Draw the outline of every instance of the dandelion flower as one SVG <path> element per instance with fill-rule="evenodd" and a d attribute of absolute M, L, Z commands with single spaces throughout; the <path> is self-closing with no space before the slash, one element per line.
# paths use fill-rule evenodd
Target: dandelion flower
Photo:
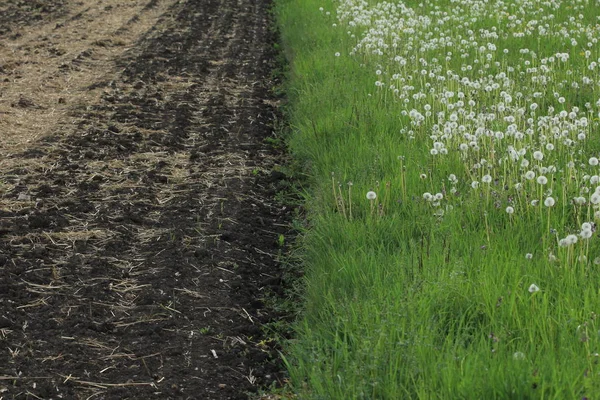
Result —
<path fill-rule="evenodd" d="M 435 199 L 438 200 L 438 201 L 443 199 L 443 194 L 441 193 L 436 193 L 435 195 Z"/>
<path fill-rule="evenodd" d="M 530 170 L 525 173 L 525 177 L 527 180 L 531 180 L 535 178 L 535 172 Z"/>
<path fill-rule="evenodd" d="M 477 181 L 473 181 L 472 183 L 471 181 L 471 186 L 473 189 L 477 189 L 479 186 L 479 182 Z"/>
<path fill-rule="evenodd" d="M 600 163 L 599 162 L 598 158 L 594 157 L 591 157 L 589 160 L 589 164 L 592 166 L 596 166 Z"/>
<path fill-rule="evenodd" d="M 570 234 L 565 238 L 567 242 L 569 245 L 573 245 L 573 244 L 577 243 L 578 239 L 576 235 L 572 234 Z"/>
<path fill-rule="evenodd" d="M 377 194 L 373 191 L 369 191 L 368 193 L 367 191 L 366 198 L 369 200 L 375 200 L 377 198 Z"/>
<path fill-rule="evenodd" d="M 537 183 L 541 185 L 543 185 L 547 184 L 548 180 L 545 176 L 541 175 L 537 178 Z"/>
<path fill-rule="evenodd" d="M 581 227 L 582 230 L 592 230 L 592 224 L 588 222 L 584 222 Z"/>
<path fill-rule="evenodd" d="M 512 206 L 508 206 L 507 208 L 506 206 L 506 213 L 511 214 L 515 213 L 514 212 L 514 208 Z"/>
<path fill-rule="evenodd" d="M 538 160 L 539 161 L 543 160 L 543 153 L 540 151 L 535 151 L 533 154 L 534 159 Z"/>
<path fill-rule="evenodd" d="M 539 291 L 540 289 L 537 285 L 532 283 L 529 287 L 528 290 L 530 293 L 534 293 Z"/>
<path fill-rule="evenodd" d="M 555 205 L 555 200 L 551 197 L 547 197 L 544 202 L 544 205 L 547 207 L 551 207 Z"/>
<path fill-rule="evenodd" d="M 521 360 L 525 359 L 525 354 L 521 352 L 516 352 L 513 354 L 513 358 L 516 360 Z"/>
<path fill-rule="evenodd" d="M 526 259 L 533 259 L 533 254 L 531 253 L 527 253 L 525 256 Z"/>
<path fill-rule="evenodd" d="M 581 239 L 587 239 L 591 238 L 593 234 L 592 230 L 584 229 L 580 232 Z"/>
<path fill-rule="evenodd" d="M 426 191 L 423 195 L 424 200 L 429 201 L 431 201 L 433 197 L 431 193 L 427 192 Z"/>
<path fill-rule="evenodd" d="M 492 179 L 491 175 L 487 174 L 482 177 L 482 182 L 485 183 L 489 183 L 487 184 L 491 183 Z"/>

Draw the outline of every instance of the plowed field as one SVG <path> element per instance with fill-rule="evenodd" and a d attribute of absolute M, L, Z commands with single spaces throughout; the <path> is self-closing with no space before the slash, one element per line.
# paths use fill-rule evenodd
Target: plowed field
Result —
<path fill-rule="evenodd" d="M 271 91 L 274 50 L 267 0 L 64 0 L 58 1 L 0 0 L 0 399 L 246 399 L 247 393 L 282 379 L 275 345 L 261 330 L 261 325 L 278 317 L 263 304 L 264 294 L 280 292 L 281 270 L 278 255 L 291 218 L 290 210 L 273 199 L 286 183 L 284 175 L 276 171 L 284 156 L 271 144 L 278 104 Z"/>

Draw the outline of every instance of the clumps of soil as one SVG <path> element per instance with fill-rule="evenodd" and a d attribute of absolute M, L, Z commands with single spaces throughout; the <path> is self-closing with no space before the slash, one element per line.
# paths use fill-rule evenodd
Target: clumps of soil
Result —
<path fill-rule="evenodd" d="M 102 95 L 87 104 L 73 104 L 54 134 L 32 142 L 22 152 L 11 155 L 0 171 L 0 318 L 0 396 L 44 398 L 243 399 L 260 388 L 283 384 L 286 372 L 277 356 L 278 344 L 261 328 L 283 316 L 265 304 L 268 295 L 282 294 L 285 281 L 280 255 L 285 251 L 279 237 L 290 237 L 291 208 L 274 200 L 277 193 L 284 185 L 285 175 L 268 173 L 286 160 L 280 150 L 267 145 L 277 111 L 272 105 L 273 33 L 269 26 L 269 1 L 246 0 L 171 1 L 168 9 L 135 45 L 113 62 L 117 68 L 78 90 L 102 90 Z M 35 93 L 27 93 L 14 106 L 25 113 L 36 107 Z M 34 30 L 37 13 L 17 2 L 9 2 L 9 7 L 17 7 Z M 93 68 L 93 49 L 74 58 L 81 68 Z M 143 10 L 154 10 L 158 2 L 144 2 Z M 59 8 L 40 12 L 49 20 Z M 103 8 L 103 19 L 120 9 Z"/>

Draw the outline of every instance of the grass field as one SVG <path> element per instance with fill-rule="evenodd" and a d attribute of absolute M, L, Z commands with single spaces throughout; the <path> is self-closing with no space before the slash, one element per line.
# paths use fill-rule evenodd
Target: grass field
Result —
<path fill-rule="evenodd" d="M 291 69 L 288 90 L 292 131 L 289 146 L 310 174 L 309 225 L 302 242 L 306 273 L 305 303 L 296 338 L 285 351 L 294 390 L 304 399 L 455 399 L 600 399 L 600 242 L 596 229 L 600 219 L 600 74 L 600 1 L 512 1 L 448 0 L 392 2 L 357 0 L 279 0 L 277 13 Z"/>

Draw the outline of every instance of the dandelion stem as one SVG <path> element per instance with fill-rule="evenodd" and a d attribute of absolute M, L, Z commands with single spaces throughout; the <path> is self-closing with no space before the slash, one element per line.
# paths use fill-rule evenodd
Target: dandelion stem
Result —
<path fill-rule="evenodd" d="M 338 212 L 340 212 L 339 200 L 338 197 L 335 185 L 335 181 L 334 174 L 332 171 L 331 175 L 332 179 L 332 190 L 334 198 L 335 206 Z"/>
<path fill-rule="evenodd" d="M 342 192 L 341 185 L 338 185 L 339 196 L 339 200 L 340 206 L 342 210 L 342 213 L 345 219 L 347 219 L 343 194 Z"/>
<path fill-rule="evenodd" d="M 352 212 L 352 204 L 351 191 L 352 185 L 353 184 L 349 183 L 348 188 L 348 195 L 349 213 L 349 219 L 351 220 L 353 219 Z"/>
<path fill-rule="evenodd" d="M 484 219 L 486 230 L 486 235 L 488 247 L 490 246 L 490 229 L 488 221 L 488 216 L 487 212 L 484 212 Z"/>

